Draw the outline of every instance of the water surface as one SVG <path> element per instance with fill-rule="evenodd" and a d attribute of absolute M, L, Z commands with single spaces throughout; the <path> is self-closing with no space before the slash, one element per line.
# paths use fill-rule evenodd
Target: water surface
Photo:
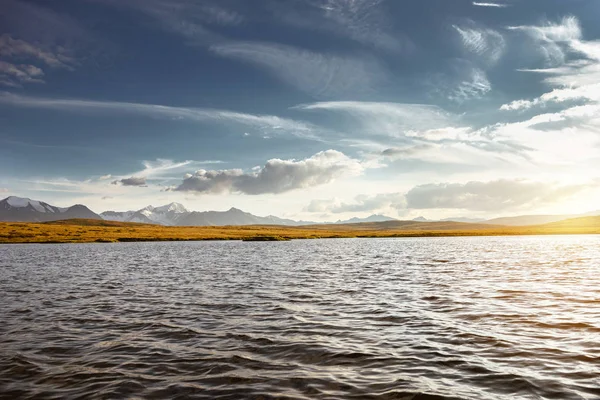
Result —
<path fill-rule="evenodd" d="M 0 245 L 0 398 L 159 398 L 416 399 L 600 399 L 600 236 L 539 237 L 360 239 L 277 242 L 195 242 L 47 245 Z"/>

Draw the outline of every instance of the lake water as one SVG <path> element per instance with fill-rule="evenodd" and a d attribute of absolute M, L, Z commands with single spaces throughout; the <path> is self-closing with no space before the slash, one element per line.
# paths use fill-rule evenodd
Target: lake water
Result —
<path fill-rule="evenodd" d="M 600 236 L 536 237 L 363 239 L 275 242 L 200 242 L 46 245 L 0 245 L 0 398 L 48 398 L 401 399 L 600 399 Z"/>

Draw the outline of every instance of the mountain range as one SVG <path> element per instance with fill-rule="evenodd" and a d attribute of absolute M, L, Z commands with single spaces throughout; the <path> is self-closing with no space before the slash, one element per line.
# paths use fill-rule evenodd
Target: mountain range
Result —
<path fill-rule="evenodd" d="M 67 219 L 102 219 L 101 216 L 93 212 L 85 206 L 77 204 L 66 208 L 55 207 L 44 202 L 21 197 L 10 196 L 0 201 L 0 221 L 43 222 Z"/>
<path fill-rule="evenodd" d="M 264 217 L 254 215 L 232 207 L 226 211 L 206 211 L 202 212 L 190 211 L 180 203 L 172 203 L 158 207 L 148 206 L 138 210 L 120 212 L 116 211 L 105 211 L 98 215 L 85 206 L 80 204 L 65 208 L 57 207 L 41 201 L 11 196 L 0 201 L 0 221 L 46 222 L 69 219 L 101 219 L 122 222 L 131 222 L 172 226 L 215 226 L 238 225 L 273 225 L 296 226 L 324 224 L 310 221 L 298 221 L 276 217 L 271 215 Z M 440 220 L 430 220 L 423 217 L 416 218 L 411 222 L 455 222 L 512 226 L 521 226 L 542 224 L 556 222 L 571 218 L 600 215 L 600 210 L 590 213 L 575 215 L 528 215 L 498 218 L 487 220 L 472 218 L 448 218 Z M 346 220 L 339 220 L 332 224 L 350 224 L 395 221 L 399 220 L 383 215 L 376 214 L 365 218 L 353 218 Z"/>
<path fill-rule="evenodd" d="M 159 224 L 170 226 L 215 226 L 238 225 L 275 225 L 296 226 L 318 224 L 317 222 L 309 221 L 297 221 L 289 219 L 285 219 L 270 215 L 265 217 L 261 217 L 248 213 L 236 208 L 231 208 L 226 211 L 208 211 L 200 212 L 187 210 L 184 206 L 178 203 L 171 203 L 167 205 L 159 207 L 148 206 L 140 210 L 123 212 L 107 211 L 100 214 L 103 219 L 122 222 L 133 222 Z M 335 222 L 340 224 L 349 223 L 372 222 L 380 222 L 393 220 L 395 219 L 381 215 L 373 215 L 366 218 L 353 218 L 349 220 Z"/>

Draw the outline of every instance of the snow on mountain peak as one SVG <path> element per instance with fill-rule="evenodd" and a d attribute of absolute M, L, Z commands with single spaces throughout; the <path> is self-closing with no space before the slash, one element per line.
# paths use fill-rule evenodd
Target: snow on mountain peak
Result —
<path fill-rule="evenodd" d="M 12 207 L 19 208 L 24 208 L 30 205 L 37 211 L 42 213 L 49 212 L 56 212 L 51 207 L 44 203 L 34 200 L 28 198 L 24 198 L 13 196 L 9 196 L 6 200 L 8 204 Z"/>
<path fill-rule="evenodd" d="M 154 210 L 155 212 L 164 213 L 168 212 L 181 213 L 185 213 L 189 212 L 182 204 L 174 202 L 171 203 L 160 207 L 156 207 Z"/>

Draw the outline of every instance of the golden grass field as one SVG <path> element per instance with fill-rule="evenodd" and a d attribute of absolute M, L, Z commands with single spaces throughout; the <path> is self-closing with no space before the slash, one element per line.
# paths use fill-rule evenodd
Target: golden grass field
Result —
<path fill-rule="evenodd" d="M 600 234 L 600 217 L 587 217 L 567 220 L 539 226 L 513 227 L 447 222 L 423 222 L 405 221 L 336 225 L 316 225 L 296 227 L 272 226 L 185 227 L 177 227 L 95 220 L 70 220 L 41 223 L 7 222 L 0 223 L 0 243 L 72 243 L 105 242 L 160 241 L 234 240 L 275 240 L 337 238 L 416 237 L 469 236 L 538 235 L 575 234 Z"/>

